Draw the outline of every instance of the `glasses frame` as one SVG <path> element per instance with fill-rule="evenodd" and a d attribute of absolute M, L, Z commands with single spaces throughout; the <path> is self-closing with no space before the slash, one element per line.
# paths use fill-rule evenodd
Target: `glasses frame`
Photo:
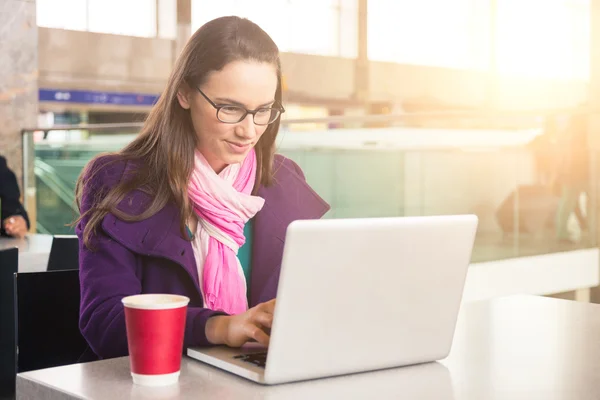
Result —
<path fill-rule="evenodd" d="M 198 91 L 208 102 L 216 111 L 216 116 L 219 121 L 223 123 L 234 124 L 238 123 L 242 121 L 246 118 L 248 114 L 251 114 L 253 119 L 254 124 L 260 126 L 267 126 L 277 121 L 285 111 L 284 106 L 276 107 L 261 107 L 257 109 L 253 110 L 249 110 L 239 105 L 231 104 L 217 104 L 210 99 L 199 87 L 195 87 Z M 219 117 L 219 113 L 221 109 L 227 107 L 235 107 L 244 110 L 243 116 L 236 122 L 224 121 Z M 273 110 L 277 110 L 279 113 L 276 118 L 269 122 L 265 124 L 259 123 L 256 122 L 255 117 L 258 112 L 266 109 Z"/>

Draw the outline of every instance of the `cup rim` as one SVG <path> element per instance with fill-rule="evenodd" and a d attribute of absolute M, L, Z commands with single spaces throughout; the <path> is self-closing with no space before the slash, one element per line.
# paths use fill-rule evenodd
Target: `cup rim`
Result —
<path fill-rule="evenodd" d="M 185 306 L 189 303 L 190 299 L 186 296 L 170 294 L 139 294 L 125 297 L 121 300 L 124 306 L 132 309 L 155 310 L 162 310 L 180 308 Z M 153 302 L 153 299 L 163 298 L 168 297 L 173 300 L 166 303 L 159 303 Z"/>

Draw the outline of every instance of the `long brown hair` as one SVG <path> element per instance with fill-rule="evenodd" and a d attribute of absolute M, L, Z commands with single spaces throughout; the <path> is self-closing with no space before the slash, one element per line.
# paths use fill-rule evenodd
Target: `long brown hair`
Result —
<path fill-rule="evenodd" d="M 84 243 L 89 249 L 91 236 L 109 212 L 125 221 L 140 221 L 153 216 L 170 202 L 174 202 L 181 212 L 180 229 L 184 232 L 186 222 L 193 212 L 187 196 L 188 183 L 194 164 L 194 151 L 198 143 L 189 112 L 182 108 L 177 99 L 177 94 L 184 84 L 192 88 L 203 84 L 211 71 L 219 71 L 232 61 L 247 60 L 270 63 L 276 67 L 278 81 L 275 96 L 275 104 L 282 105 L 281 69 L 278 48 L 266 32 L 249 20 L 232 16 L 215 19 L 205 24 L 190 38 L 174 66 L 165 89 L 150 113 L 139 135 L 123 149 L 115 154 L 112 161 L 133 161 L 140 164 L 133 174 L 123 179 L 103 196 L 95 201 L 89 209 L 79 217 L 75 224 L 88 218 L 83 234 Z M 273 179 L 273 160 L 275 149 L 275 141 L 279 128 L 279 119 L 267 127 L 256 146 L 257 166 L 256 191 L 260 185 L 269 186 Z M 143 190 L 151 196 L 150 204 L 140 215 L 130 215 L 116 208 L 126 195 L 137 189 Z M 76 186 L 76 200 L 80 212 L 84 188 L 96 172 L 90 170 L 95 160 L 91 160 L 80 176 Z"/>

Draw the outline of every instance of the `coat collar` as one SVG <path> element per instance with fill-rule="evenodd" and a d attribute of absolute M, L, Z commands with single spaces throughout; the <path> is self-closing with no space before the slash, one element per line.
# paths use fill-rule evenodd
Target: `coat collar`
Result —
<path fill-rule="evenodd" d="M 292 221 L 302 219 L 319 219 L 331 208 L 308 184 L 300 168 L 292 161 L 280 155 L 275 157 L 274 168 L 274 183 L 269 187 L 260 186 L 257 195 L 265 199 L 265 206 L 255 217 L 257 225 L 261 225 L 262 220 L 270 220 L 270 225 L 268 231 L 280 240 L 284 241 L 286 228 Z"/>

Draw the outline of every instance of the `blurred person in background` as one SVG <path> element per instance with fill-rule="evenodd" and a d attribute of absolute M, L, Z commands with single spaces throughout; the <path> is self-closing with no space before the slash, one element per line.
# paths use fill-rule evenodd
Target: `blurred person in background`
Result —
<path fill-rule="evenodd" d="M 0 235 L 5 236 L 10 236 L 18 238 L 23 238 L 26 234 L 30 226 L 28 215 L 23 206 L 20 200 L 20 192 L 16 177 L 14 173 L 8 166 L 5 158 L 0 155 L 0 218 L 1 224 L 0 231 Z"/>
<path fill-rule="evenodd" d="M 588 119 L 589 113 L 586 105 L 582 104 L 570 115 L 566 129 L 559 139 L 559 150 L 561 154 L 559 163 L 557 164 L 556 183 L 560 189 L 561 198 L 557 212 L 556 223 L 556 231 L 557 239 L 562 242 L 572 242 L 568 229 L 568 222 L 571 215 L 574 212 L 582 232 L 588 231 L 587 213 L 583 213 L 580 206 L 581 195 L 588 192 L 590 178 L 589 173 L 590 165 L 588 139 Z"/>
<path fill-rule="evenodd" d="M 557 159 L 559 155 L 557 144 L 558 139 L 561 130 L 560 115 L 556 114 L 550 114 L 544 118 L 544 125 L 541 134 L 537 136 L 526 145 L 533 152 L 535 164 L 537 178 L 536 183 L 554 190 L 551 186 L 555 184 Z"/>

